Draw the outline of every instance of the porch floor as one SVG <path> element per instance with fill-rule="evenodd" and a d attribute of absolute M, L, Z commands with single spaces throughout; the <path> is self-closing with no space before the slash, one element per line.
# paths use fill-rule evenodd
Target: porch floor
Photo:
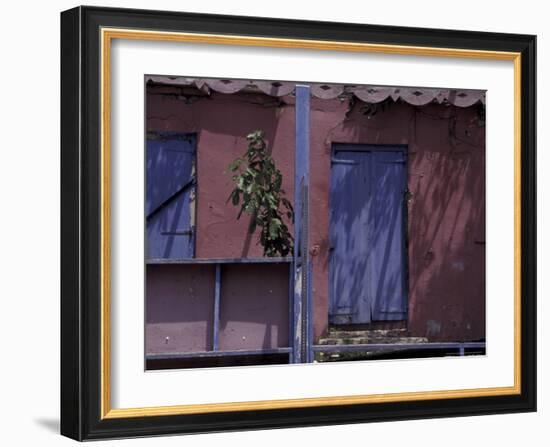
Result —
<path fill-rule="evenodd" d="M 379 328 L 355 328 L 349 327 L 330 327 L 328 332 L 325 336 L 320 338 L 315 346 L 314 362 L 323 362 L 384 359 L 414 358 L 447 356 L 480 355 L 485 354 L 485 345 L 484 341 L 474 342 L 449 342 L 445 343 L 429 342 L 426 337 L 410 337 L 406 328 L 402 326 Z"/>

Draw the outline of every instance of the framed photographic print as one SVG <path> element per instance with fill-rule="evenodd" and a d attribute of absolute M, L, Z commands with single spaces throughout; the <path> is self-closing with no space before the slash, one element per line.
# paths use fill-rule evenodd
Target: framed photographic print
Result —
<path fill-rule="evenodd" d="M 88 7 L 78 7 L 61 14 L 62 346 L 61 433 L 78 440 L 530 411 L 536 410 L 535 36 Z"/>

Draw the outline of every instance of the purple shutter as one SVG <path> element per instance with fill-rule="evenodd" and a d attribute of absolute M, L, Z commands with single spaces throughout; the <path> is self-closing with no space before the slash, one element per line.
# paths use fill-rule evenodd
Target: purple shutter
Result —
<path fill-rule="evenodd" d="M 406 318 L 406 295 L 403 203 L 406 184 L 406 170 L 405 157 L 403 149 L 364 145 L 336 145 L 332 160 L 330 187 L 330 213 L 329 236 L 330 246 L 329 269 L 330 281 L 329 320 L 331 324 L 364 324 L 376 320 L 398 320 Z"/>
<path fill-rule="evenodd" d="M 405 267 L 406 263 L 404 205 L 406 186 L 406 159 L 403 151 L 374 151 L 372 179 L 374 183 L 374 194 L 372 200 L 372 215 L 374 219 L 371 249 L 373 253 L 371 293 L 372 299 L 372 319 L 380 321 L 397 320 L 405 319 L 407 310 L 406 273 Z"/>
<path fill-rule="evenodd" d="M 147 144 L 146 169 L 146 206 L 147 258 L 152 259 L 181 259 L 194 257 L 194 242 L 195 238 L 192 218 L 193 214 L 195 181 L 194 173 L 196 145 L 196 138 L 194 134 L 159 134 L 148 139 Z"/>

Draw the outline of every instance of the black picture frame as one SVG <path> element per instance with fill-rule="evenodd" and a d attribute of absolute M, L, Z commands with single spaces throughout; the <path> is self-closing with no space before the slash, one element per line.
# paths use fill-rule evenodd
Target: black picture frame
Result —
<path fill-rule="evenodd" d="M 536 411 L 536 98 L 536 36 L 527 35 L 290 20 L 92 7 L 78 7 L 61 13 L 61 376 L 61 434 L 79 440 L 306 426 Z M 521 57 L 521 210 L 521 273 L 520 392 L 512 395 L 433 399 L 394 402 L 268 409 L 251 411 L 230 411 L 190 414 L 102 418 L 101 345 L 101 186 L 100 179 L 101 165 L 100 142 L 101 135 L 100 30 L 105 27 L 195 33 L 378 44 L 520 53 Z"/>

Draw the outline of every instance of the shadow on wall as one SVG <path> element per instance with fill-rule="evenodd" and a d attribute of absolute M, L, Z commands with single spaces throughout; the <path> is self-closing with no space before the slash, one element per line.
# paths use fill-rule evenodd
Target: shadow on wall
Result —
<path fill-rule="evenodd" d="M 361 109 L 356 106 L 345 115 L 339 111 L 340 124 L 332 127 L 325 137 L 323 150 L 327 153 L 334 142 L 393 145 L 408 144 L 408 188 L 411 194 L 408 204 L 408 234 L 409 306 L 408 325 L 411 335 L 420 336 L 439 341 L 460 341 L 485 339 L 485 127 L 479 123 L 475 107 L 462 108 L 434 105 L 415 107 L 404 104 L 395 105 L 369 119 L 361 113 Z M 328 276 L 329 245 L 321 223 L 316 229 L 315 239 L 318 243 L 320 254 L 314 267 L 318 289 L 324 277 Z M 316 316 L 317 324 L 316 333 L 321 333 L 322 318 Z M 350 222 L 358 217 L 352 213 L 343 217 Z M 365 268 L 357 264 L 356 269 L 359 274 Z M 323 165 L 316 165 L 317 169 L 324 171 Z M 359 279 L 354 287 L 360 287 Z"/>
<path fill-rule="evenodd" d="M 409 328 L 412 333 L 426 336 L 430 339 L 451 341 L 479 340 L 485 337 L 485 128 L 477 125 L 472 110 L 453 108 L 448 112 L 456 114 L 455 118 L 444 120 L 442 126 L 440 117 L 422 114 L 422 109 L 416 112 L 418 121 L 416 143 L 410 157 L 409 189 L 413 195 L 409 205 L 409 259 L 410 303 Z M 431 132 L 435 126 L 439 133 L 437 140 Z"/>

